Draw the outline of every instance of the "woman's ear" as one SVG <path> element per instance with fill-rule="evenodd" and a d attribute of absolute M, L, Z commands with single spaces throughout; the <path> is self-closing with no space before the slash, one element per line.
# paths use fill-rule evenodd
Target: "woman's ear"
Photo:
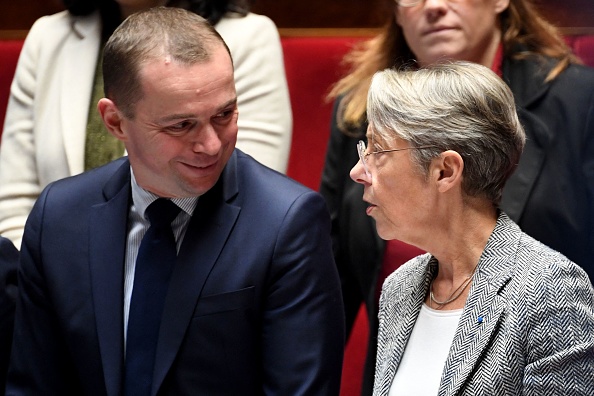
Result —
<path fill-rule="evenodd" d="M 402 17 L 399 11 L 398 6 L 396 6 L 394 11 L 394 15 L 395 21 L 398 26 L 402 26 L 401 19 Z"/>
<path fill-rule="evenodd" d="M 495 0 L 494 5 L 495 12 L 496 14 L 500 14 L 508 8 L 510 3 L 510 0 Z"/>
<path fill-rule="evenodd" d="M 447 150 L 440 154 L 440 156 L 432 161 L 430 170 L 430 174 L 435 182 L 439 192 L 446 192 L 454 187 L 461 186 L 462 180 L 462 174 L 464 167 L 464 162 L 460 154 L 452 150 Z"/>
<path fill-rule="evenodd" d="M 125 140 L 125 134 L 122 129 L 123 114 L 119 111 L 117 107 L 113 101 L 107 98 L 101 98 L 98 103 L 97 108 L 103 120 L 104 124 L 110 133 L 115 137 L 120 140 Z"/>

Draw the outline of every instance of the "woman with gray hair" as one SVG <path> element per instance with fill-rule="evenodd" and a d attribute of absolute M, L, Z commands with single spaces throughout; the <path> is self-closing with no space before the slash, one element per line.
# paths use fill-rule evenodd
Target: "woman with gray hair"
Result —
<path fill-rule="evenodd" d="M 429 252 L 411 260 L 393 273 L 384 284 L 380 298 L 379 329 L 374 395 L 538 395 L 591 394 L 594 384 L 594 292 L 585 272 L 570 260 L 527 235 L 498 208 L 504 184 L 517 165 L 525 140 L 510 89 L 487 67 L 465 62 L 454 62 L 412 71 L 384 70 L 373 77 L 368 97 L 368 149 L 362 141 L 358 147 L 360 160 L 351 172 L 352 179 L 364 186 L 363 200 L 368 203 L 367 214 L 375 220 L 378 233 L 385 240 L 398 239 Z"/>

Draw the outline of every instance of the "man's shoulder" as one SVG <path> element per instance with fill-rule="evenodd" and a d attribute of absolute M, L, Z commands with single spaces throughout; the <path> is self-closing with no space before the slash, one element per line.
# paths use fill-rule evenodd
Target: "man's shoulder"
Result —
<path fill-rule="evenodd" d="M 57 180 L 49 184 L 44 191 L 50 191 L 53 196 L 58 195 L 62 197 L 66 197 L 70 196 L 74 199 L 81 200 L 91 195 L 95 196 L 102 193 L 107 183 L 112 180 L 118 172 L 122 174 L 121 183 L 129 182 L 129 164 L 127 157 L 123 157 L 98 168 L 76 175 Z"/>
<path fill-rule="evenodd" d="M 327 210 L 325 202 L 319 193 L 276 171 L 261 164 L 251 157 L 237 150 L 235 165 L 236 169 L 236 181 L 229 177 L 224 180 L 226 190 L 225 195 L 229 201 L 242 207 L 246 212 L 259 217 L 266 217 L 270 219 L 281 219 L 291 210 L 306 210 L 311 214 L 322 216 L 323 212 Z M 232 193 L 236 187 L 236 194 Z"/>
<path fill-rule="evenodd" d="M 256 187 L 258 191 L 267 192 L 274 190 L 278 195 L 291 194 L 301 194 L 314 191 L 288 176 L 287 176 L 260 163 L 252 157 L 244 153 L 240 150 L 236 148 L 237 162 L 237 173 L 240 180 L 240 189 L 247 188 L 249 192 Z"/>

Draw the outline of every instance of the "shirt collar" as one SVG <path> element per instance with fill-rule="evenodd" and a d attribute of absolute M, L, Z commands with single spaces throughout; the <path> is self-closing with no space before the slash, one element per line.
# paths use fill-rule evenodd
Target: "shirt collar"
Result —
<path fill-rule="evenodd" d="M 140 187 L 137 183 L 132 167 L 130 167 L 131 179 L 132 201 L 138 213 L 144 218 L 145 211 L 150 204 L 161 197 Z M 199 197 L 189 197 L 185 198 L 171 198 L 171 201 L 179 207 L 186 213 L 191 216 L 195 210 Z"/>

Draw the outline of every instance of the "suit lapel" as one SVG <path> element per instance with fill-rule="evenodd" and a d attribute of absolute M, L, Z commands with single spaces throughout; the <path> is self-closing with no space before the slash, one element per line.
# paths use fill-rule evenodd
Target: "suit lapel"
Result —
<path fill-rule="evenodd" d="M 507 306 L 507 299 L 501 292 L 513 275 L 515 255 L 518 248 L 518 243 L 521 233 L 518 227 L 513 224 L 505 214 L 501 214 L 496 227 L 491 236 L 480 259 L 475 277 L 447 359 L 445 364 L 438 396 L 456 395 L 473 372 L 475 367 L 497 329 Z"/>
<path fill-rule="evenodd" d="M 124 268 L 127 234 L 127 222 L 129 206 L 130 188 L 130 179 L 129 164 L 126 160 L 122 164 L 104 188 L 105 203 L 93 206 L 91 210 L 89 236 L 89 259 L 91 275 L 93 299 L 95 310 L 97 331 L 106 387 L 108 395 L 118 395 L 121 389 L 124 351 L 123 344 L 123 290 Z"/>
<path fill-rule="evenodd" d="M 240 213 L 240 207 L 229 203 L 238 193 L 236 178 L 236 153 L 229 161 L 222 176 L 216 186 L 200 198 L 185 235 L 170 282 L 160 329 L 159 338 L 156 354 L 156 364 L 153 380 L 152 394 L 155 395 L 161 386 L 168 371 L 173 363 L 182 343 L 204 285 L 230 234 Z"/>
<path fill-rule="evenodd" d="M 461 318 L 447 359 L 445 364 L 438 396 L 456 395 L 473 370 L 479 358 L 489 342 L 493 333 L 500 321 L 502 314 L 505 310 L 507 301 L 502 297 L 497 295 L 498 288 L 504 284 L 504 279 L 499 279 L 492 284 L 492 280 L 482 278 L 478 276 L 473 284 L 473 288 L 477 290 L 472 301 L 468 301 Z"/>
<path fill-rule="evenodd" d="M 519 222 L 529 197 L 546 159 L 546 153 L 553 141 L 555 132 L 542 122 L 540 118 L 531 112 L 532 106 L 536 103 L 549 91 L 550 83 L 543 82 L 550 67 L 545 67 L 533 60 L 513 60 L 507 59 L 504 63 L 503 69 L 504 79 L 511 89 L 514 95 L 520 120 L 525 130 L 527 139 L 525 147 L 516 170 L 507 181 L 503 191 L 501 207 L 513 221 Z"/>

